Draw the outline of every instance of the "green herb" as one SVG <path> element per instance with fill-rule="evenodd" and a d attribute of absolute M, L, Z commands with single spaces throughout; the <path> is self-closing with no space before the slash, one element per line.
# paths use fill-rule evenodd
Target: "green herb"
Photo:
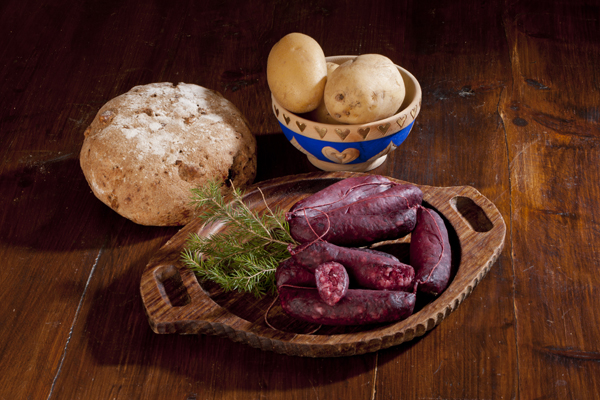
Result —
<path fill-rule="evenodd" d="M 226 291 L 237 291 L 251 293 L 258 297 L 268 293 L 274 294 L 276 290 L 275 279 L 275 271 L 279 262 L 289 257 L 288 245 L 296 243 L 289 234 L 289 227 L 281 210 L 271 210 L 263 197 L 266 209 L 264 213 L 258 213 L 250 209 L 243 201 L 242 191 L 233 187 L 233 201 L 226 203 L 221 191 L 221 186 L 213 181 L 204 187 L 192 190 L 193 200 L 197 208 L 201 209 L 202 213 L 199 217 L 205 224 L 222 223 L 226 227 L 217 233 L 206 237 L 201 237 L 196 233 L 191 234 L 182 253 L 182 262 L 199 277 L 215 282 Z"/>

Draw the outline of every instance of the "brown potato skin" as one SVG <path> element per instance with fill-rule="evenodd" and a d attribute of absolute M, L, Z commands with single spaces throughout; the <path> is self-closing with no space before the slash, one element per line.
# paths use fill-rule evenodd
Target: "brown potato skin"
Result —
<path fill-rule="evenodd" d="M 316 109 L 308 113 L 305 117 L 310 120 L 326 124 L 339 125 L 341 123 L 332 117 L 327 110 L 323 98 Z M 327 70 L 327 78 L 329 79 L 331 73 L 340 65 L 330 62 L 326 62 Z"/>
<path fill-rule="evenodd" d="M 315 110 L 322 100 L 327 76 L 327 67 L 324 53 L 319 44 L 311 37 L 301 33 L 294 32 L 285 36 L 272 47 L 267 60 L 267 81 L 272 94 L 279 103 L 290 112 L 301 114 Z"/>
<path fill-rule="evenodd" d="M 327 110 L 332 118 L 342 123 L 353 124 L 362 124 L 377 121 L 394 115 L 400 108 L 406 94 L 403 78 L 398 69 L 390 59 L 382 55 L 374 54 L 365 54 L 343 64 L 333 71 L 327 81 L 324 91 L 324 102 Z"/>

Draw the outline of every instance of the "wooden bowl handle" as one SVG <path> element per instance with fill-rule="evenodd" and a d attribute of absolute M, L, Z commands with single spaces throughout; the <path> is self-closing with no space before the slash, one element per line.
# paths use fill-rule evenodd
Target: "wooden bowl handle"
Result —
<path fill-rule="evenodd" d="M 449 188 L 427 187 L 423 188 L 424 194 L 424 200 L 444 215 L 459 234 L 475 235 L 500 235 L 503 239 L 506 230 L 506 226 L 503 218 L 499 211 L 493 203 L 474 188 L 469 186 L 460 186 Z"/>
<path fill-rule="evenodd" d="M 190 232 L 200 230 L 199 222 L 195 221 L 181 230 L 177 240 L 167 242 L 149 262 L 142 276 L 140 289 L 146 312 L 152 329 L 157 333 L 173 333 L 177 332 L 196 333 L 202 330 L 194 321 L 214 318 L 214 313 L 219 307 L 204 291 L 198 282 L 193 272 L 180 261 L 180 249 L 183 245 L 183 241 L 187 240 Z"/>

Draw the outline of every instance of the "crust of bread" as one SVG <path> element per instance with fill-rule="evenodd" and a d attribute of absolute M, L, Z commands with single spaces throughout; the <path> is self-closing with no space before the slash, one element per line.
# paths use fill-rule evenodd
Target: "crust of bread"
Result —
<path fill-rule="evenodd" d="M 155 83 L 134 87 L 130 91 L 107 102 L 99 111 L 91 124 L 87 129 L 80 155 L 80 165 L 95 196 L 119 214 L 141 225 L 162 226 L 178 226 L 188 224 L 196 215 L 195 207 L 191 204 L 191 189 L 202 186 L 210 180 L 227 183 L 223 187 L 227 193 L 230 179 L 235 187 L 242 189 L 254 180 L 256 173 L 256 140 L 241 112 L 219 93 L 193 84 Z"/>

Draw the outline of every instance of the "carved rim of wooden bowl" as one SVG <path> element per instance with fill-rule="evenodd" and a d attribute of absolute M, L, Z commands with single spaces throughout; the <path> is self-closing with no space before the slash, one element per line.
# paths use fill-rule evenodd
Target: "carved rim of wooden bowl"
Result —
<path fill-rule="evenodd" d="M 150 326 L 155 333 L 203 334 L 220 336 L 264 350 L 288 355 L 314 357 L 336 357 L 363 354 L 395 346 L 423 335 L 439 324 L 465 300 L 494 264 L 503 249 L 506 231 L 505 222 L 495 205 L 471 186 L 446 187 L 418 186 L 424 191 L 424 204 L 437 210 L 443 217 L 454 240 L 452 244 L 453 250 L 454 276 L 448 288 L 436 298 L 421 305 L 415 313 L 405 320 L 383 325 L 348 328 L 328 328 L 311 333 L 304 327 L 298 330 L 274 329 L 262 319 L 273 299 L 255 299 L 233 293 L 220 293 L 208 284 L 199 282 L 194 273 L 180 262 L 181 252 L 191 232 L 206 234 L 220 230 L 218 226 L 203 226 L 198 219 L 185 226 L 158 251 L 149 262 L 141 278 L 140 291 Z M 288 208 L 300 199 L 338 180 L 357 175 L 349 172 L 319 172 L 285 177 L 257 183 L 246 190 L 244 196 L 253 207 L 261 204 L 262 196 L 257 187 L 265 194 L 270 207 Z"/>

